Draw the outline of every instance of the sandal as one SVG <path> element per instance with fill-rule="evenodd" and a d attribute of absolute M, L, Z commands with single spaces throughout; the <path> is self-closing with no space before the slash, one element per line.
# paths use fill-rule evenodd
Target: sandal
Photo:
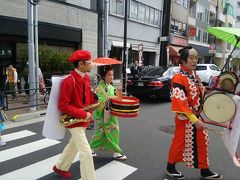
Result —
<path fill-rule="evenodd" d="M 118 160 L 123 161 L 127 159 L 127 156 L 123 155 L 118 155 L 120 156 L 112 157 L 116 160 Z"/>
<path fill-rule="evenodd" d="M 184 179 L 184 175 L 181 174 L 181 172 L 176 171 L 176 173 L 171 173 L 167 171 L 166 170 L 166 174 L 171 177 L 175 179 L 179 179 L 180 180 Z"/>
<path fill-rule="evenodd" d="M 222 179 L 222 175 L 218 174 L 214 172 L 213 171 L 213 175 L 206 176 L 202 176 L 202 179 L 212 180 L 217 179 Z"/>

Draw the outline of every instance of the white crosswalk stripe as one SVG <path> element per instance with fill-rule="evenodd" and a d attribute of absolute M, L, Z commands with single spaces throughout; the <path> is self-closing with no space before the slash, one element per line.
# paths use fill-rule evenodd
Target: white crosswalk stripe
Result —
<path fill-rule="evenodd" d="M 133 167 L 117 161 L 113 161 L 96 170 L 96 179 L 99 180 L 121 180 L 125 178 L 138 169 L 134 167 Z M 80 180 L 82 180 L 81 178 Z"/>
<path fill-rule="evenodd" d="M 11 133 L 6 135 L 2 135 L 2 140 L 3 138 L 4 142 L 7 142 L 23 138 L 30 136 L 37 134 L 36 133 L 26 130 L 22 130 L 24 131 L 14 132 L 16 133 Z"/>
<path fill-rule="evenodd" d="M 7 180 L 17 180 L 21 179 L 26 180 L 34 180 L 40 178 L 49 174 L 53 172 L 52 169 L 55 163 L 58 159 L 60 155 L 61 154 L 59 154 L 52 157 L 41 161 L 25 167 L 14 171 L 0 176 L 0 179 Z M 78 156 L 75 157 L 74 162 L 78 161 Z"/>
<path fill-rule="evenodd" d="M 16 147 L 1 151 L 0 152 L 0 162 L 3 162 L 17 157 L 25 155 L 29 153 L 43 149 L 57 144 L 61 142 L 59 141 L 54 140 L 46 139 L 47 138 L 40 140 L 26 144 Z"/>
<path fill-rule="evenodd" d="M 28 180 L 35 180 L 53 173 L 52 168 L 59 158 L 60 154 L 56 155 L 42 160 L 13 171 L 3 174 L 2 175 L 0 171 L 0 179 L 7 180 L 17 180 L 21 179 Z M 7 149 L 0 151 L 0 163 L 3 163 L 9 160 L 16 158 L 16 161 L 24 155 L 35 152 L 41 150 L 45 151 L 43 149 L 62 143 L 59 141 L 45 138 L 40 140 L 39 140 L 25 144 L 12 148 Z M 125 178 L 138 169 L 128 165 L 117 161 L 113 161 L 96 170 L 96 174 L 97 180 L 121 180 Z M 8 134 L 2 136 L 5 142 L 8 142 L 16 140 L 20 140 L 27 137 L 32 136 L 37 134 L 27 130 L 17 132 Z M 79 156 L 77 155 L 72 163 L 79 161 Z M 78 171 L 74 173 L 79 173 Z"/>

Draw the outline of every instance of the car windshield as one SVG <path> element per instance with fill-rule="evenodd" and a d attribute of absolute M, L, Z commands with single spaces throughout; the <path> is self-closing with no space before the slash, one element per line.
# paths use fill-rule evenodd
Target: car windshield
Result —
<path fill-rule="evenodd" d="M 207 70 L 207 66 L 197 66 L 196 69 L 198 71 Z"/>
<path fill-rule="evenodd" d="M 163 72 L 164 72 L 164 68 L 162 67 L 149 67 L 151 68 L 147 68 L 142 71 L 142 76 L 162 76 Z"/>
<path fill-rule="evenodd" d="M 180 68 L 181 67 L 171 67 L 165 71 L 162 76 L 172 76 L 179 72 Z"/>

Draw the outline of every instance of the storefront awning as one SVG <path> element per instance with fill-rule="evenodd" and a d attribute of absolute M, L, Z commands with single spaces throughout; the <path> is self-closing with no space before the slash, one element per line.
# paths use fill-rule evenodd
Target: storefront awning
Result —
<path fill-rule="evenodd" d="M 183 47 L 170 45 L 169 48 L 169 55 L 172 56 L 179 56 L 179 53 L 178 53 L 180 49 L 184 48 Z"/>

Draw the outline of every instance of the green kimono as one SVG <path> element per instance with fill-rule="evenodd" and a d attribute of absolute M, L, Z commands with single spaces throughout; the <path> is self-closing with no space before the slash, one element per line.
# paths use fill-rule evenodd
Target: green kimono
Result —
<path fill-rule="evenodd" d="M 107 108 L 108 106 L 106 102 L 105 106 L 103 105 L 96 109 L 93 114 L 94 115 L 94 119 L 97 124 L 94 134 L 91 140 L 90 145 L 92 149 L 97 149 L 105 151 L 122 153 L 122 151 L 120 147 L 119 146 L 119 133 L 120 135 L 119 127 L 118 118 L 115 116 L 110 115 L 110 111 L 108 110 L 109 111 L 103 110 Z M 101 102 L 107 99 L 107 98 L 115 95 L 115 88 L 111 85 L 106 85 L 104 81 L 101 81 L 97 88 L 97 95 L 99 99 L 99 102 Z"/>

